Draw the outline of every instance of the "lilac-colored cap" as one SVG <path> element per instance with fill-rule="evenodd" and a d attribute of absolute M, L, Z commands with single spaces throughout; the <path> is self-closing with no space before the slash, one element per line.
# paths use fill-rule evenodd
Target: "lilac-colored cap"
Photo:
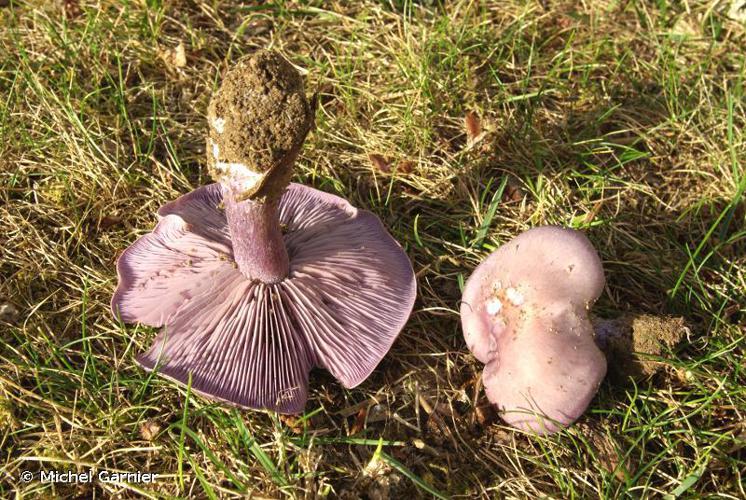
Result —
<path fill-rule="evenodd" d="M 222 207 L 223 189 L 218 183 L 196 189 L 159 209 L 161 218 L 153 232 L 140 238 L 122 254 L 117 263 L 119 285 L 112 300 L 112 311 L 126 322 L 136 322 L 162 328 L 151 348 L 137 358 L 140 365 L 181 383 L 186 383 L 191 372 L 192 390 L 207 397 L 245 408 L 264 408 L 292 414 L 302 410 L 307 399 L 309 371 L 315 366 L 326 368 L 347 388 L 355 387 L 367 378 L 390 348 L 409 317 L 416 296 L 416 283 L 410 260 L 374 214 L 354 208 L 342 198 L 297 184 L 290 184 L 280 201 L 280 219 L 290 263 L 289 277 L 273 285 L 247 279 L 234 262 L 229 228 Z"/>
<path fill-rule="evenodd" d="M 593 328 L 588 318 L 588 311 L 602 292 L 605 280 L 600 258 L 589 241 L 581 232 L 561 227 L 545 226 L 529 230 L 503 245 L 480 264 L 467 281 L 462 298 L 461 313 L 462 326 L 466 344 L 478 360 L 486 364 L 483 374 L 484 389 L 490 401 L 497 406 L 503 419 L 512 426 L 542 434 L 551 433 L 571 424 L 585 411 L 606 373 L 605 357 L 595 344 Z"/>

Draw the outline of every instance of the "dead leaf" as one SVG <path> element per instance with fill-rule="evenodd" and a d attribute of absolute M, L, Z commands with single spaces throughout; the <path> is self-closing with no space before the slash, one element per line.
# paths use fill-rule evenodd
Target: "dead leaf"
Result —
<path fill-rule="evenodd" d="M 82 15 L 82 9 L 80 5 L 80 0 L 63 0 L 63 11 L 66 17 L 71 18 L 76 18 Z"/>
<path fill-rule="evenodd" d="M 122 223 L 122 218 L 114 216 L 106 216 L 101 219 L 99 226 L 100 230 L 105 230 L 111 227 L 118 225 Z"/>
<path fill-rule="evenodd" d="M 562 15 L 557 18 L 556 23 L 559 28 L 563 30 L 570 28 L 573 24 L 573 20 L 569 17 L 564 15 Z"/>
<path fill-rule="evenodd" d="M 284 424 L 295 434 L 299 434 L 303 432 L 303 426 L 301 421 L 298 417 L 294 415 L 290 415 L 280 414 L 279 417 L 280 421 Z"/>
<path fill-rule="evenodd" d="M 173 62 L 174 66 L 181 68 L 186 66 L 187 61 L 186 58 L 185 47 L 183 42 L 180 42 L 174 51 Z"/>
<path fill-rule="evenodd" d="M 602 206 L 603 202 L 603 200 L 599 200 L 594 206 L 591 211 L 586 214 L 585 221 L 583 221 L 587 224 L 590 224 L 595 218 Z"/>
<path fill-rule="evenodd" d="M 476 112 L 472 111 L 468 111 L 465 116 L 464 121 L 464 125 L 466 130 L 467 138 L 468 143 L 471 144 L 477 141 L 482 131 L 481 121 L 479 117 Z"/>
<path fill-rule="evenodd" d="M 451 438 L 452 434 L 449 427 L 444 422 L 436 410 L 424 396 L 421 393 L 418 398 L 420 405 L 429 417 L 426 424 L 429 430 L 439 432 L 447 437 Z"/>
<path fill-rule="evenodd" d="M 152 442 L 160 431 L 162 427 L 153 419 L 149 419 L 140 425 L 140 435 L 144 440 Z"/>
<path fill-rule="evenodd" d="M 264 35 L 270 32 L 274 29 L 274 24 L 272 20 L 264 18 L 265 19 L 258 19 L 250 23 L 245 29 L 244 34 L 248 36 L 257 37 Z"/>
<path fill-rule="evenodd" d="M 741 422 L 740 427 L 742 428 L 738 434 L 734 436 L 734 442 L 725 452 L 729 454 L 734 454 L 744 448 L 746 448 L 746 422 Z"/>
<path fill-rule="evenodd" d="M 735 319 L 736 314 L 740 311 L 740 307 L 738 303 L 731 303 L 723 310 L 723 318 L 727 321 L 731 322 L 731 320 Z"/>
<path fill-rule="evenodd" d="M 413 171 L 415 166 L 415 162 L 408 160 L 403 160 L 398 163 L 396 167 L 396 171 L 403 174 L 408 174 Z"/>
<path fill-rule="evenodd" d="M 746 22 L 746 1 L 742 0 L 732 0 L 728 10 L 727 16 L 735 21 Z"/>
<path fill-rule="evenodd" d="M 10 323 L 15 323 L 19 316 L 19 310 L 12 303 L 8 302 L 2 302 L 0 305 L 0 321 Z"/>
<path fill-rule="evenodd" d="M 363 408 L 367 408 L 377 403 L 374 399 L 367 399 L 348 407 L 344 408 L 336 413 L 336 414 L 346 418 L 356 414 L 359 410 Z"/>
<path fill-rule="evenodd" d="M 626 465 L 622 456 L 611 442 L 601 437 L 592 438 L 592 445 L 596 450 L 599 462 L 605 468 L 607 472 L 614 474 L 619 481 L 623 481 L 627 478 L 625 473 Z"/>
<path fill-rule="evenodd" d="M 451 406 L 445 403 L 437 403 L 435 407 L 435 411 L 444 416 L 450 417 L 454 417 L 454 414 L 452 410 Z"/>
<path fill-rule="evenodd" d="M 187 63 L 185 48 L 183 41 L 178 44 L 174 49 L 159 50 L 159 55 L 169 68 L 181 68 L 185 67 Z"/>
<path fill-rule="evenodd" d="M 522 200 L 525 194 L 522 188 L 518 184 L 508 180 L 503 196 L 503 201 L 511 201 L 516 202 Z"/>
<path fill-rule="evenodd" d="M 357 414 L 354 422 L 351 428 L 350 427 L 349 436 L 354 435 L 358 433 L 364 429 L 365 423 L 367 415 L 367 408 L 362 408 Z"/>
<path fill-rule="evenodd" d="M 476 420 L 482 427 L 488 426 L 489 425 L 497 420 L 497 413 L 493 404 L 487 404 L 486 405 L 478 406 L 474 409 Z"/>
<path fill-rule="evenodd" d="M 367 422 L 368 424 L 387 420 L 392 417 L 387 407 L 381 404 L 376 404 L 368 408 Z"/>
<path fill-rule="evenodd" d="M 368 156 L 373 166 L 380 171 L 385 173 L 389 173 L 391 171 L 391 167 L 389 162 L 386 158 L 379 154 L 372 153 L 368 155 Z"/>

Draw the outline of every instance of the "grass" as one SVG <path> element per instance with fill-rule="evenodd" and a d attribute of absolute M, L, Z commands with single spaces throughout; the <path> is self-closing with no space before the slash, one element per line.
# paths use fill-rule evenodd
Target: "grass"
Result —
<path fill-rule="evenodd" d="M 0 322 L 0 495 L 38 497 L 316 497 L 625 497 L 745 497 L 746 454 L 744 340 L 746 333 L 746 242 L 744 100 L 746 26 L 728 17 L 729 2 L 610 1 L 570 2 L 279 2 L 244 6 L 235 1 L 9 1 L 0 10 L 0 296 L 19 311 Z M 150 344 L 154 330 L 117 323 L 107 308 L 116 284 L 116 255 L 154 225 L 157 206 L 209 181 L 204 168 L 205 111 L 222 71 L 257 47 L 275 47 L 307 72 L 308 92 L 320 92 L 317 126 L 299 160 L 296 180 L 342 196 L 378 215 L 409 254 L 418 277 L 419 298 L 405 331 L 370 379 L 354 390 L 345 390 L 323 371 L 314 371 L 306 414 L 293 419 L 262 412 L 241 412 L 213 404 L 138 368 L 133 358 Z M 606 383 L 579 424 L 555 436 L 535 438 L 478 416 L 486 400 L 478 382 L 482 368 L 464 346 L 457 312 L 461 286 L 477 263 L 503 242 L 527 228 L 546 223 L 584 229 L 603 258 L 608 285 L 594 312 L 608 318 L 627 311 L 685 316 L 692 329 L 689 340 L 664 358 L 666 369 L 650 380 L 624 386 Z M 54 469 L 158 472 L 156 483 L 45 484 L 19 481 L 21 470 Z M 471 111 L 478 116 L 485 136 L 473 144 L 465 138 L 464 117 Z M 378 153 L 394 167 L 407 160 L 412 168 L 380 171 L 368 157 Z"/>

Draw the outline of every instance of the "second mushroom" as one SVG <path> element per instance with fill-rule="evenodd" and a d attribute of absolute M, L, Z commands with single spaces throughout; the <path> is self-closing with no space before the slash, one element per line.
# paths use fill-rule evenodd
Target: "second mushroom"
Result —
<path fill-rule="evenodd" d="M 595 343 L 593 327 L 587 313 L 602 291 L 605 281 L 600 258 L 587 238 L 581 232 L 554 226 L 545 226 L 529 230 L 503 245 L 478 266 L 466 283 L 461 304 L 461 319 L 466 344 L 478 360 L 485 364 L 483 382 L 488 399 L 497 406 L 503 419 L 512 426 L 542 434 L 555 432 L 571 424 L 584 412 L 606 374 L 607 365 L 604 355 Z"/>

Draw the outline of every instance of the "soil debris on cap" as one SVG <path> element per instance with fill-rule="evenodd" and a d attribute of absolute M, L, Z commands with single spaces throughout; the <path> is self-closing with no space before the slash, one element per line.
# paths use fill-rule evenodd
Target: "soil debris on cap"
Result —
<path fill-rule="evenodd" d="M 666 350 L 674 347 L 685 338 L 688 330 L 685 320 L 681 317 L 659 316 L 645 314 L 635 315 L 631 314 L 622 316 L 611 322 L 610 328 L 614 329 L 617 333 L 607 337 L 606 344 L 603 349 L 607 357 L 610 375 L 619 382 L 629 379 L 640 380 L 655 375 L 665 364 L 650 357 L 661 357 Z"/>

